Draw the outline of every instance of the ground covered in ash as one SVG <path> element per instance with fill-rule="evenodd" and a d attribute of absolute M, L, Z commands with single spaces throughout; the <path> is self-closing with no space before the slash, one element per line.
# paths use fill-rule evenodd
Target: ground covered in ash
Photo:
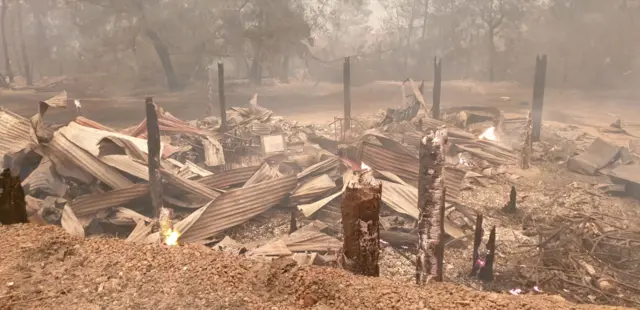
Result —
<path fill-rule="evenodd" d="M 301 267 L 291 260 L 278 259 L 271 262 L 243 259 L 216 251 L 203 246 L 189 245 L 174 247 L 128 243 L 118 239 L 90 238 L 85 239 L 69 236 L 63 229 L 53 226 L 13 225 L 0 227 L 0 234 L 3 240 L 0 246 L 0 309 L 250 309 L 530 309 L 623 309 L 571 304 L 556 296 L 512 296 L 504 294 L 477 292 L 464 287 L 446 283 L 435 283 L 426 288 L 385 279 L 358 277 L 338 269 L 309 266 Z"/>

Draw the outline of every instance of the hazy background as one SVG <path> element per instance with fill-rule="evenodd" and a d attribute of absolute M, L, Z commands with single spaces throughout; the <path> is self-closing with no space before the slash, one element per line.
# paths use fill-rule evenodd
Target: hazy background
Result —
<path fill-rule="evenodd" d="M 634 89 L 640 81 L 639 0 L 315 0 L 1 0 L 0 75 L 16 89 L 59 76 L 66 76 L 69 87 L 87 94 L 123 95 L 155 90 L 176 91 L 207 86 L 209 79 L 208 66 L 223 60 L 228 79 L 243 79 L 255 85 L 275 81 L 285 83 L 304 80 L 310 81 L 340 82 L 343 56 L 353 56 L 355 85 L 377 80 L 428 79 L 432 76 L 432 58 L 441 57 L 445 66 L 444 79 L 531 83 L 536 54 L 547 53 L 549 58 L 547 83 L 550 87 L 595 90 Z"/>

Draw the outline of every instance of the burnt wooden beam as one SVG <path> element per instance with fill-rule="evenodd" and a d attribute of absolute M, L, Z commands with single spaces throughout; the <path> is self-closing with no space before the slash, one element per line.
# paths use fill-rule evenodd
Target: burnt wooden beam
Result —
<path fill-rule="evenodd" d="M 220 111 L 221 119 L 220 132 L 225 132 L 227 129 L 226 100 L 224 88 L 225 86 L 224 73 L 224 65 L 221 61 L 217 64 L 218 70 L 218 91 Z"/>
<path fill-rule="evenodd" d="M 379 217 L 382 189 L 382 184 L 373 178 L 373 172 L 367 169 L 353 172 L 357 176 L 346 186 L 341 205 L 342 221 L 344 236 L 342 254 L 339 258 L 340 264 L 347 270 L 356 274 L 375 277 L 379 276 L 379 241 L 380 237 L 379 230 Z"/>
<path fill-rule="evenodd" d="M 473 258 L 471 275 L 475 277 L 483 264 L 480 257 L 480 252 L 479 252 L 482 241 L 482 239 L 484 232 L 482 227 L 483 223 L 483 214 L 478 214 L 476 218 L 475 233 L 474 232 Z"/>
<path fill-rule="evenodd" d="M 343 133 L 351 129 L 351 66 L 350 57 L 345 57 L 343 68 L 343 81 L 344 103 L 344 112 Z"/>
<path fill-rule="evenodd" d="M 28 223 L 28 217 L 24 190 L 23 190 L 19 176 L 13 176 L 10 169 L 4 169 L 0 176 L 0 187 L 3 191 L 0 195 L 0 223 L 4 225 L 8 225 L 22 223 Z"/>
<path fill-rule="evenodd" d="M 444 223 L 440 221 L 440 208 L 444 208 L 444 181 L 445 147 L 448 137 L 446 128 L 442 128 L 434 133 L 432 132 L 422 139 L 419 154 L 418 206 L 420 213 L 418 221 L 418 249 L 416 261 L 416 283 L 423 286 L 433 278 L 438 278 L 438 264 L 437 249 L 444 235 L 440 226 Z"/>
<path fill-rule="evenodd" d="M 149 190 L 154 216 L 158 220 L 163 204 L 162 181 L 160 171 L 160 151 L 161 147 L 160 138 L 160 132 L 158 122 L 157 110 L 152 97 L 147 97 L 145 101 L 146 110 L 147 128 L 148 160 L 149 182 Z"/>
<path fill-rule="evenodd" d="M 495 259 L 495 254 L 496 232 L 496 228 L 497 227 L 493 226 L 490 232 L 489 240 L 488 240 L 486 248 L 487 248 L 487 252 L 485 261 L 484 265 L 480 270 L 478 274 L 478 278 L 483 281 L 487 282 L 494 281 L 493 266 Z"/>
<path fill-rule="evenodd" d="M 442 73 L 442 64 L 441 59 L 437 59 L 437 57 L 434 57 L 434 74 L 433 95 L 432 114 L 432 118 L 438 120 L 440 119 L 440 111 L 441 95 Z"/>
<path fill-rule="evenodd" d="M 532 124 L 532 142 L 536 142 L 540 141 L 541 133 L 542 119 L 545 88 L 546 81 L 547 59 L 547 55 L 536 56 L 536 63 L 534 79 L 534 84 L 532 106 L 533 121 Z"/>

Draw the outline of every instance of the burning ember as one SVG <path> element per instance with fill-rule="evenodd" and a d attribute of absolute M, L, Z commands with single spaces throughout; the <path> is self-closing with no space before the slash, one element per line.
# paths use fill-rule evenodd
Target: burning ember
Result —
<path fill-rule="evenodd" d="M 163 208 L 162 207 L 159 218 L 160 231 L 163 243 L 169 246 L 173 246 L 178 245 L 178 240 L 181 234 L 181 233 L 174 229 L 173 224 L 171 219 L 174 212 L 171 209 Z"/>
<path fill-rule="evenodd" d="M 168 245 L 169 246 L 174 246 L 178 244 L 178 239 L 181 235 L 179 231 L 172 229 L 167 230 L 169 231 L 164 231 L 163 234 L 164 244 Z"/>
<path fill-rule="evenodd" d="M 484 140 L 496 141 L 498 140 L 495 134 L 495 127 L 490 127 L 482 133 L 479 137 L 479 139 Z"/>

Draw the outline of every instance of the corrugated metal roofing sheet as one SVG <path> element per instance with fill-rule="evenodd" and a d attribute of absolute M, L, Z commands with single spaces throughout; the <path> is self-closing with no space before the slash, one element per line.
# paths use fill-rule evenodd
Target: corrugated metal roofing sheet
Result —
<path fill-rule="evenodd" d="M 214 190 L 200 183 L 180 177 L 164 169 L 160 169 L 163 178 L 169 183 L 185 191 L 199 196 L 205 199 L 211 200 L 216 198 L 221 195 Z"/>
<path fill-rule="evenodd" d="M 76 215 L 81 217 L 97 213 L 98 212 L 107 208 L 120 206 L 147 194 L 149 190 L 148 184 L 136 184 L 129 187 L 110 191 L 103 193 L 92 194 L 79 197 L 72 201 L 70 205 Z"/>
<path fill-rule="evenodd" d="M 206 208 L 198 219 L 194 221 L 190 228 L 183 232 L 180 240 L 184 242 L 201 242 L 206 239 L 214 236 L 218 233 L 226 229 L 242 223 L 278 204 L 286 194 L 290 192 L 295 188 L 297 181 L 294 176 L 287 176 L 256 184 L 248 187 L 229 190 L 203 208 Z"/>
<path fill-rule="evenodd" d="M 0 107 L 0 158 L 2 158 L 5 154 L 17 152 L 29 147 L 34 142 L 31 137 L 31 124 L 28 119 L 25 118 L 11 112 Z"/>
<path fill-rule="evenodd" d="M 230 170 L 225 171 L 209 176 L 201 178 L 196 182 L 203 184 L 208 187 L 213 188 L 222 189 L 238 184 L 242 184 L 246 182 L 253 176 L 260 167 L 261 166 L 254 166 L 252 167 L 246 167 Z"/>
<path fill-rule="evenodd" d="M 67 191 L 68 187 L 56 172 L 55 172 L 52 161 L 47 158 L 43 158 L 37 168 L 26 178 L 22 181 L 22 187 L 29 187 L 29 193 L 35 193 L 39 191 L 57 197 L 63 197 Z"/>
<path fill-rule="evenodd" d="M 325 173 L 337 167 L 340 163 L 340 157 L 334 156 L 311 166 L 303 170 L 302 172 L 298 173 L 297 178 L 301 179 Z"/>

